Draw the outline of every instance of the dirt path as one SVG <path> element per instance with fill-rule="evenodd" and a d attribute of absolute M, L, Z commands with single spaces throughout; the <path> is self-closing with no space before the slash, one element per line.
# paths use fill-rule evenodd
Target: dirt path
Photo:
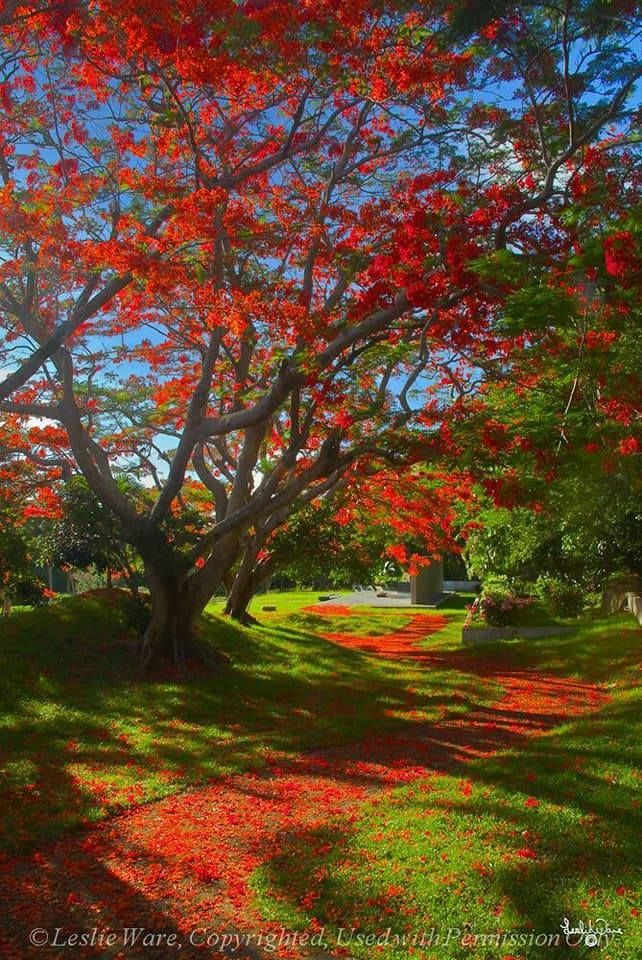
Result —
<path fill-rule="evenodd" d="M 380 638 L 333 634 L 327 638 L 385 656 L 410 657 L 423 663 L 470 672 L 501 685 L 505 692 L 493 705 L 400 734 L 381 735 L 359 744 L 302 756 L 288 765 L 226 778 L 135 810 L 83 834 L 65 837 L 41 854 L 3 864 L 0 870 L 0 957 L 4 960 L 99 956 L 129 960 L 176 957 L 187 960 L 225 955 L 239 958 L 298 957 L 304 953 L 283 945 L 266 952 L 260 945 L 259 936 L 283 937 L 282 926 L 269 926 L 254 908 L 248 882 L 254 869 L 279 852 L 289 833 L 320 825 L 338 814 L 352 815 L 367 798 L 415 779 L 453 770 L 473 758 L 488 755 L 546 731 L 570 717 L 598 709 L 608 699 L 599 688 L 584 683 L 470 659 L 457 652 L 435 654 L 417 647 L 417 640 L 438 628 L 435 615 L 416 615 L 403 629 Z M 114 933 L 115 943 L 106 943 L 108 928 Z M 40 945 L 29 945 L 30 930 L 34 938 Z M 164 934 L 159 942 L 146 939 Z M 84 935 L 89 942 L 72 939 Z"/>

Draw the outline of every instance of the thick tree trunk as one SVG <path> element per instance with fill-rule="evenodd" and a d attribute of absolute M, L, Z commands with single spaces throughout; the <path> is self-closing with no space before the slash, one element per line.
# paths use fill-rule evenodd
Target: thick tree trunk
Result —
<path fill-rule="evenodd" d="M 152 591 L 152 614 L 142 637 L 140 649 L 140 657 L 143 669 L 164 660 L 183 667 L 190 661 L 196 661 L 210 667 L 215 668 L 228 661 L 228 657 L 214 648 L 204 639 L 200 638 L 197 624 L 202 611 L 202 605 L 197 603 L 189 596 L 189 592 L 174 582 L 166 581 L 161 586 Z"/>
<path fill-rule="evenodd" d="M 198 622 L 207 604 L 219 586 L 234 559 L 233 544 L 228 544 L 216 559 L 212 558 L 203 570 L 177 573 L 173 569 L 173 557 L 160 554 L 145 557 L 145 569 L 151 597 L 151 616 L 142 636 L 140 654 L 143 668 L 164 659 L 181 666 L 191 659 L 216 667 L 228 660 L 227 656 L 218 652 L 208 643 L 199 637 Z"/>
<path fill-rule="evenodd" d="M 148 564 L 146 568 L 152 604 L 151 616 L 142 637 L 140 656 L 144 667 L 163 659 L 167 659 L 174 663 L 183 663 L 186 657 L 186 652 L 193 638 L 194 618 L 188 607 L 182 602 L 182 588 L 184 584 L 184 578 L 161 573 L 152 565 Z"/>

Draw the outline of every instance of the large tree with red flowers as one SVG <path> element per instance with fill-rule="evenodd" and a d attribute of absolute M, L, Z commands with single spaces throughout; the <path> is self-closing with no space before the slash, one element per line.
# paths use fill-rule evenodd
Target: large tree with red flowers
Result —
<path fill-rule="evenodd" d="M 60 475 L 77 469 L 122 525 L 145 563 L 153 612 L 143 640 L 144 661 L 168 653 L 177 658 L 194 650 L 193 624 L 213 592 L 292 511 L 390 467 L 416 475 L 418 463 L 434 463 L 453 446 L 452 418 L 462 418 L 484 379 L 484 361 L 506 355 L 506 336 L 495 325 L 515 277 L 488 264 L 513 256 L 531 280 L 567 267 L 576 227 L 566 210 L 578 201 L 574 185 L 591 174 L 595 156 L 629 150 L 636 83 L 635 15 L 632 3 L 492 4 L 480 22 L 466 21 L 476 8 L 463 4 L 355 1 L 293 4 L 283 0 L 66 3 L 6 3 L 1 28 L 0 387 L 4 458 L 57 463 Z M 123 473 L 141 480 L 147 491 L 118 482 Z M 613 240 L 616 259 L 627 238 Z"/>

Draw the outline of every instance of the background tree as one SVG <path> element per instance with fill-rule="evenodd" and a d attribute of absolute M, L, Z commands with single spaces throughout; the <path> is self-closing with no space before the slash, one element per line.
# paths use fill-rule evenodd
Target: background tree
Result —
<path fill-rule="evenodd" d="M 3 462 L 0 455 L 0 477 L 3 481 L 0 485 L 0 611 L 7 616 L 13 604 L 38 605 L 46 601 L 49 591 L 37 575 L 32 554 L 32 543 L 29 530 L 29 498 L 31 494 L 31 478 L 23 465 L 12 462 Z"/>
<path fill-rule="evenodd" d="M 7 515 L 7 511 L 0 511 L 0 612 L 7 616 L 11 611 L 12 605 L 19 604 L 31 606 L 45 602 L 47 591 L 44 583 L 37 577 L 29 551 L 29 545 L 22 529 L 13 523 L 13 518 Z"/>
<path fill-rule="evenodd" d="M 451 537 L 455 515 L 452 498 L 455 492 L 464 499 L 469 496 L 467 480 L 461 477 L 433 477 L 420 465 L 409 466 L 407 461 L 385 470 L 368 461 L 361 463 L 343 477 L 341 484 L 325 497 L 290 512 L 287 518 L 278 517 L 278 523 L 251 528 L 238 567 L 234 572 L 225 612 L 236 618 L 245 619 L 249 602 L 260 586 L 277 573 L 283 573 L 303 585 L 321 584 L 333 587 L 375 583 L 376 577 L 399 575 L 402 570 L 414 572 L 433 557 L 458 547 Z"/>
<path fill-rule="evenodd" d="M 470 572 L 476 577 L 500 576 L 531 581 L 541 576 L 554 576 L 581 585 L 590 590 L 599 590 L 610 575 L 626 572 L 642 574 L 642 514 L 639 507 L 639 494 L 632 496 L 622 477 L 587 474 L 581 477 L 573 475 L 552 485 L 536 509 L 516 506 L 512 510 L 490 504 L 475 513 L 475 523 L 480 525 L 469 532 L 465 553 Z"/>
<path fill-rule="evenodd" d="M 82 476 L 74 476 L 65 482 L 60 494 L 60 519 L 48 525 L 48 529 L 39 531 L 37 537 L 42 555 L 48 564 L 64 568 L 71 567 L 77 570 L 85 570 L 90 567 L 106 576 L 108 588 L 112 586 L 113 577 L 123 578 L 134 597 L 139 598 L 138 587 L 141 573 L 135 569 L 136 558 L 126 540 L 122 527 L 114 516 L 101 502 Z"/>
<path fill-rule="evenodd" d="M 640 516 L 642 431 L 642 348 L 639 341 L 642 252 L 640 243 L 639 168 L 626 156 L 600 156 L 572 190 L 583 199 L 589 195 L 604 211 L 600 218 L 581 204 L 569 207 L 566 218 L 574 227 L 573 250 L 565 270 L 546 280 L 521 277 L 521 287 L 508 295 L 498 327 L 511 337 L 511 356 L 490 364 L 476 413 L 458 427 L 464 448 L 475 442 L 474 472 L 484 485 L 487 497 L 471 514 L 481 526 L 470 534 L 466 552 L 473 570 L 480 575 L 493 573 L 534 578 L 541 574 L 554 574 L 597 590 L 612 572 L 641 573 L 642 529 Z M 504 280 L 511 283 L 512 258 L 499 264 L 481 263 L 481 272 L 504 270 Z"/>
<path fill-rule="evenodd" d="M 333 589 L 361 584 L 372 584 L 380 567 L 386 543 L 384 531 L 377 527 L 367 531 L 357 531 L 351 524 L 343 524 L 336 518 L 336 508 L 332 501 L 322 502 L 304 508 L 279 527 L 255 565 L 250 593 L 250 598 L 263 583 L 277 575 L 283 576 L 301 588 Z M 227 612 L 242 616 L 245 612 L 233 608 L 231 596 Z"/>

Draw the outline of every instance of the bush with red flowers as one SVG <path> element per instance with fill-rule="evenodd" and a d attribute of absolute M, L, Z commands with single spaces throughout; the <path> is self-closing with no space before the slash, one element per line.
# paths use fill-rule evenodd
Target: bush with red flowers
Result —
<path fill-rule="evenodd" d="M 505 626 L 518 624 L 525 609 L 533 605 L 534 599 L 530 597 L 519 597 L 512 595 L 505 596 L 490 594 L 483 597 L 481 601 L 481 609 L 487 623 L 492 626 Z"/>
<path fill-rule="evenodd" d="M 478 607 L 480 614 L 487 624 L 491 626 L 501 626 L 516 625 L 522 621 L 526 610 L 534 604 L 535 600 L 532 596 L 522 595 L 514 590 L 509 584 L 506 578 L 498 577 L 487 581 L 484 586 Z"/>

